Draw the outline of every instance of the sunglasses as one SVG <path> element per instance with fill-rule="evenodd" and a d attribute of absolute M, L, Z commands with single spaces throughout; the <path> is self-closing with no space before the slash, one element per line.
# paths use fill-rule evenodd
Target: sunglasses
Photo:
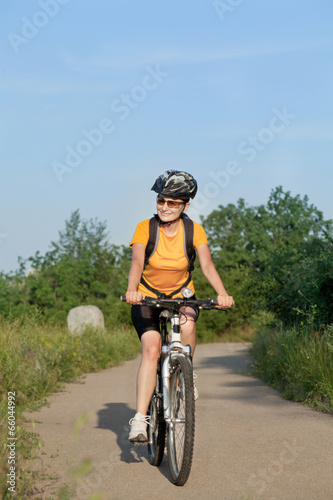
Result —
<path fill-rule="evenodd" d="M 186 203 L 185 202 L 181 202 L 170 200 L 166 200 L 163 198 L 158 197 L 157 200 L 157 204 L 161 206 L 163 206 L 166 202 L 169 209 L 170 208 L 178 208 L 182 205 Z"/>

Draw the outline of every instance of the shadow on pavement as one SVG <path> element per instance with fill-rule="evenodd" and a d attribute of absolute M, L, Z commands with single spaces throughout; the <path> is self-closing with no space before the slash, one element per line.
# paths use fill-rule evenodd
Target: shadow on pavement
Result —
<path fill-rule="evenodd" d="M 117 436 L 117 444 L 121 452 L 120 456 L 120 460 L 127 463 L 140 462 L 147 459 L 146 446 L 140 445 L 134 445 L 130 443 L 128 439 L 129 429 L 129 420 L 135 415 L 135 411 L 133 408 L 129 407 L 127 403 L 107 403 L 103 409 L 98 412 L 98 423 L 97 428 L 110 430 Z"/>
<path fill-rule="evenodd" d="M 135 412 L 134 408 L 129 407 L 127 403 L 107 403 L 103 409 L 98 412 L 98 423 L 97 428 L 109 430 L 115 434 L 117 438 L 117 444 L 120 450 L 120 462 L 133 463 L 148 462 L 148 458 L 147 445 L 134 445 L 128 440 L 129 428 L 129 420 L 134 416 Z M 164 456 L 162 463 L 159 467 L 154 467 L 154 469 L 162 474 L 170 480 L 167 465 L 167 457 Z"/>
<path fill-rule="evenodd" d="M 200 360 L 197 366 L 195 366 L 195 371 L 202 369 L 207 369 L 219 367 L 227 369 L 232 373 L 243 374 L 249 374 L 251 366 L 251 361 L 248 353 L 240 353 L 230 352 L 230 355 L 224 355 L 213 357 L 208 357 L 204 359 Z"/>
<path fill-rule="evenodd" d="M 200 394 L 202 400 L 209 400 L 213 397 L 221 400 L 231 400 L 238 401 L 245 404 L 255 404 L 264 407 L 271 406 L 276 407 L 285 405 L 286 401 L 278 390 L 270 386 L 262 380 L 251 375 L 251 359 L 248 352 L 240 353 L 231 349 L 230 354 L 224 354 L 220 356 L 202 358 L 195 369 L 200 377 L 200 370 L 213 369 L 222 369 L 217 373 L 218 380 L 217 384 L 219 389 L 212 394 L 210 390 L 206 388 L 206 393 L 202 390 Z M 238 375 L 236 379 L 230 380 L 229 374 Z M 236 390 L 233 393 L 232 389 Z"/>

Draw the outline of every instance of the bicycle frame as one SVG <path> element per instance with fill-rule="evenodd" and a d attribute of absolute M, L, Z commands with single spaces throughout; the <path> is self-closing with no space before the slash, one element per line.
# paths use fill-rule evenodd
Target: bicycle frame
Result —
<path fill-rule="evenodd" d="M 156 380 L 156 386 L 149 404 L 148 412 L 150 420 L 148 432 L 149 437 L 148 446 L 148 458 L 150 465 L 159 466 L 163 460 L 165 441 L 167 441 L 167 452 L 169 468 L 172 482 L 178 486 L 183 486 L 186 482 L 190 473 L 193 455 L 195 420 L 195 406 L 191 349 L 190 345 L 184 346 L 181 341 L 180 318 L 182 314 L 181 308 L 187 306 L 197 309 L 224 309 L 219 307 L 217 301 L 210 299 L 201 300 L 191 299 L 192 291 L 185 288 L 182 292 L 183 298 L 170 299 L 166 297 L 152 298 L 143 296 L 141 304 L 159 308 L 161 312 L 159 316 L 162 345 Z M 171 327 L 168 333 L 167 322 L 171 322 Z M 126 302 L 126 296 L 122 296 L 121 300 Z"/>
<path fill-rule="evenodd" d="M 163 401 L 164 418 L 167 423 L 171 423 L 169 402 L 170 386 L 169 382 L 171 374 L 173 373 L 173 364 L 172 360 L 174 355 L 181 353 L 191 359 L 191 348 L 189 345 L 185 346 L 181 344 L 180 321 L 180 314 L 176 313 L 173 313 L 170 319 L 171 325 L 170 334 L 171 332 L 171 343 L 168 345 L 164 344 L 167 333 L 167 318 L 162 320 L 162 342 L 161 359 L 161 373 L 162 379 Z"/>

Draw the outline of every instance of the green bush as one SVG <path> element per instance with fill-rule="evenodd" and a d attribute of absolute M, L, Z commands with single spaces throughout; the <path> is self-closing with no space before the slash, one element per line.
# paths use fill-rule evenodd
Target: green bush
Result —
<path fill-rule="evenodd" d="M 254 340 L 251 352 L 253 360 L 253 374 L 261 378 L 274 387 L 280 390 L 287 399 L 306 403 L 315 408 L 325 412 L 333 413 L 333 325 L 329 325 L 322 333 L 313 333 L 308 329 L 299 330 L 294 328 L 287 330 L 282 328 L 266 329 L 258 333 Z"/>
<path fill-rule="evenodd" d="M 2 319 L 0 329 L 0 423 L 2 431 L 0 438 L 0 492 L 1 498 L 6 498 L 6 476 L 8 469 L 6 460 L 7 414 L 7 396 L 9 391 L 15 392 L 18 465 L 22 463 L 22 459 L 31 459 L 32 449 L 38 445 L 38 437 L 33 433 L 28 433 L 22 426 L 22 415 L 26 410 L 35 408 L 43 404 L 43 400 L 50 394 L 61 389 L 64 383 L 72 381 L 85 373 L 97 371 L 117 364 L 125 360 L 134 358 L 141 349 L 140 343 L 133 329 L 120 328 L 112 330 L 108 329 L 103 330 L 90 327 L 86 328 L 81 336 L 72 336 L 67 329 L 43 324 L 39 314 L 18 318 L 13 321 Z M 24 490 L 27 484 L 26 472 L 21 469 L 17 475 L 17 486 Z M 23 490 L 22 495 L 18 498 L 26 498 Z"/>
<path fill-rule="evenodd" d="M 324 220 L 323 213 L 310 204 L 307 197 L 293 196 L 279 187 L 273 189 L 266 205 L 248 206 L 242 198 L 235 204 L 221 205 L 202 220 L 208 239 L 214 262 L 228 292 L 235 297 L 236 307 L 227 314 L 211 314 L 207 317 L 204 328 L 220 337 L 227 332 L 250 329 L 264 313 L 273 314 L 287 326 L 302 325 L 311 315 L 314 328 L 332 322 L 333 278 L 333 222 Z M 20 268 L 16 273 L 5 275 L 0 272 L 0 311 L 6 317 L 19 317 L 38 308 L 48 325 L 66 324 L 66 318 L 70 309 L 79 305 L 95 305 L 103 311 L 106 326 L 131 326 L 130 308 L 119 302 L 119 296 L 126 292 L 128 274 L 131 263 L 131 251 L 129 247 L 115 246 L 109 242 L 105 223 L 94 220 L 82 220 L 77 209 L 66 222 L 57 242 L 51 242 L 51 249 L 42 256 L 39 252 L 25 261 L 20 260 Z M 203 275 L 197 259 L 193 277 L 198 298 L 216 297 L 216 294 Z M 27 266 L 32 267 L 32 272 L 26 276 Z M 205 334 L 199 323 L 199 335 Z"/>

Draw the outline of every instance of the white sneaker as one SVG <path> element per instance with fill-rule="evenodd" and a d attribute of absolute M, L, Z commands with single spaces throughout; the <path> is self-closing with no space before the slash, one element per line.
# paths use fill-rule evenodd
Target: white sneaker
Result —
<path fill-rule="evenodd" d="M 149 425 L 149 415 L 144 415 L 139 412 L 129 421 L 130 427 L 129 440 L 134 443 L 145 443 L 148 441 L 147 432 L 147 425 Z"/>

